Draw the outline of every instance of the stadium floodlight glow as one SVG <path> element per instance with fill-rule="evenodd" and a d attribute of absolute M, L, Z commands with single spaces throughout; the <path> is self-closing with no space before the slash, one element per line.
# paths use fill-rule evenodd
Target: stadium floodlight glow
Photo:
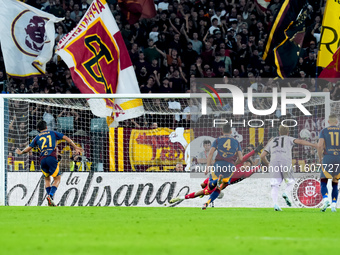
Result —
<path fill-rule="evenodd" d="M 311 92 L 305 89 L 301 88 L 282 88 L 282 92 L 280 93 L 277 92 L 277 88 L 273 88 L 273 93 L 271 93 L 272 100 L 272 105 L 270 109 L 262 110 L 258 110 L 254 108 L 253 103 L 253 88 L 249 87 L 248 88 L 246 96 L 248 97 L 247 104 L 250 112 L 256 115 L 264 116 L 272 114 L 277 109 L 278 101 L 278 96 L 282 97 L 281 98 L 281 113 L 284 117 L 287 112 L 287 105 L 291 104 L 296 106 L 304 115 L 308 116 L 313 115 L 302 105 L 308 102 L 311 98 Z M 226 84 L 215 84 L 213 88 L 222 89 L 227 89 L 231 92 L 233 99 L 233 115 L 244 115 L 245 109 L 244 105 L 245 96 L 241 89 L 234 85 Z M 207 98 L 208 94 L 202 94 L 202 114 L 207 115 Z M 299 95 L 299 98 L 288 98 L 286 97 Z M 300 98 L 302 94 L 305 97 Z"/>

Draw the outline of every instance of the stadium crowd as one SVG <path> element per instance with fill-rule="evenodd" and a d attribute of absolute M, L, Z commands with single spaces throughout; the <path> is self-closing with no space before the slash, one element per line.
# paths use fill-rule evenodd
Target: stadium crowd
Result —
<path fill-rule="evenodd" d="M 274 65 L 262 60 L 265 46 L 265 42 L 275 15 L 280 5 L 280 0 L 272 0 L 266 11 L 262 11 L 259 6 L 252 1 L 240 0 L 221 0 L 217 1 L 197 0 L 182 0 L 178 1 L 166 0 L 155 0 L 157 15 L 152 19 L 144 19 L 132 25 L 127 22 L 116 1 L 110 0 L 109 4 L 127 47 L 139 84 L 141 93 L 193 93 L 197 92 L 195 78 L 219 78 L 231 84 L 237 84 L 244 92 L 250 86 L 257 92 L 271 92 L 273 87 L 289 86 L 306 88 L 312 91 L 322 91 L 331 93 L 331 99 L 340 100 L 340 82 L 335 84 L 315 80 L 321 70 L 316 65 L 321 24 L 325 1 L 310 1 L 311 8 L 306 23 L 306 32 L 301 54 L 296 67 L 290 76 L 289 82 L 271 79 L 277 77 Z M 0 59 L 0 82 L 8 81 L 2 84 L 5 93 L 80 93 L 73 82 L 70 71 L 60 58 L 55 55 L 47 65 L 46 75 L 40 78 L 32 78 L 24 80 L 7 79 L 3 59 Z M 65 17 L 64 21 L 56 24 L 56 42 L 74 28 L 88 8 L 92 0 L 25 0 L 26 3 L 59 17 Z M 166 102 L 157 100 L 146 105 L 147 110 L 151 111 L 157 109 L 170 111 L 191 110 L 195 107 L 186 101 L 172 102 Z M 136 123 L 132 122 L 124 123 L 128 126 L 145 126 L 157 121 L 159 126 L 168 122 L 165 116 L 159 121 L 157 115 L 157 119 L 150 117 L 146 124 L 144 119 Z M 186 117 L 181 118 L 177 117 L 174 122 L 188 125 Z M 56 118 L 61 112 L 57 111 L 53 114 Z"/>
<path fill-rule="evenodd" d="M 325 0 L 313 0 L 309 2 L 311 6 L 307 21 L 306 32 L 298 64 L 290 76 L 289 82 L 272 79 L 277 77 L 275 67 L 272 63 L 262 60 L 265 48 L 265 43 L 281 0 L 272 0 L 265 12 L 252 0 L 154 0 L 157 14 L 153 19 L 144 19 L 130 25 L 120 10 L 116 0 L 108 0 L 113 15 L 119 27 L 135 70 L 141 93 L 196 93 L 197 78 L 219 78 L 232 84 L 237 84 L 245 93 L 249 86 L 257 92 L 271 92 L 274 87 L 279 88 L 288 86 L 305 88 L 313 92 L 330 92 L 332 100 L 340 100 L 340 83 L 320 82 L 316 79 L 321 71 L 316 65 Z M 46 74 L 41 78 L 36 77 L 24 80 L 7 79 L 2 54 L 0 60 L 0 91 L 7 93 L 81 93 L 72 80 L 70 71 L 60 57 L 54 55 L 47 65 Z M 65 17 L 64 21 L 55 25 L 55 43 L 74 28 L 93 0 L 25 0 L 26 3 L 59 17 Z M 189 127 L 193 122 L 202 128 L 209 120 L 192 115 L 156 115 L 148 114 L 141 118 L 126 121 L 120 125 L 127 127 L 170 127 Z M 87 117 L 82 112 L 70 109 L 66 111 L 59 108 L 30 104 L 25 106 L 34 117 L 30 122 L 29 131 L 33 131 L 37 119 L 42 118 L 53 124 L 58 117 L 73 116 L 75 120 L 75 130 L 84 129 L 89 132 L 89 125 L 81 125 L 84 121 L 89 123 L 93 115 Z M 153 100 L 144 106 L 148 112 L 187 112 L 199 111 L 196 104 L 186 100 Z M 27 119 L 20 120 L 20 107 L 12 104 L 10 120 L 10 132 L 15 124 L 20 132 L 24 132 L 23 122 Z M 19 135 L 14 132 L 10 149 L 12 153 L 15 147 L 25 148 L 27 142 L 23 143 L 15 136 Z M 224 106 L 223 110 L 228 108 L 227 100 Z M 280 117 L 280 113 L 274 117 Z"/>
<path fill-rule="evenodd" d="M 143 19 L 131 26 L 120 11 L 116 0 L 110 0 L 110 7 L 123 37 L 131 58 L 142 93 L 180 93 L 191 92 L 190 79 L 195 78 L 213 77 L 246 78 L 237 84 L 244 90 L 251 85 L 257 92 L 269 92 L 274 85 L 261 82 L 263 78 L 273 78 L 277 76 L 273 65 L 262 60 L 266 39 L 275 15 L 278 10 L 280 0 L 272 0 L 266 11 L 262 11 L 254 1 L 240 0 L 220 0 L 216 1 L 198 0 L 182 0 L 178 1 L 166 0 L 155 0 L 157 15 L 152 19 Z M 316 65 L 318 44 L 320 39 L 320 31 L 325 1 L 310 1 L 311 10 L 307 19 L 306 34 L 298 63 L 295 70 L 289 75 L 296 80 L 288 84 L 290 86 L 307 88 L 311 91 L 330 91 L 332 99 L 336 100 L 340 99 L 340 84 L 322 83 L 316 84 L 315 79 L 321 71 Z M 80 93 L 72 81 L 70 72 L 64 62 L 55 55 L 48 64 L 46 75 L 41 78 L 28 79 L 24 81 L 10 79 L 5 88 L 6 92 L 13 93 Z M 56 43 L 75 26 L 87 9 L 92 0 L 25 0 L 26 3 L 50 13 L 58 17 L 65 17 L 64 21 L 56 24 Z M 6 79 L 4 63 L 1 58 L 0 65 L 0 82 Z M 278 84 L 278 87 L 288 85 Z"/>

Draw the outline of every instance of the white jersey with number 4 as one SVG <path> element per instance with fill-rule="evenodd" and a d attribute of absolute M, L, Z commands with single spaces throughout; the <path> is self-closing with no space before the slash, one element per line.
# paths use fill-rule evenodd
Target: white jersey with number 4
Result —
<path fill-rule="evenodd" d="M 284 135 L 285 136 L 280 136 L 276 137 L 270 141 L 268 145 L 263 149 L 269 153 L 270 153 L 270 163 L 271 165 L 275 165 L 279 162 L 282 164 L 290 165 L 292 162 L 292 148 L 295 144 L 294 141 L 296 138 Z"/>

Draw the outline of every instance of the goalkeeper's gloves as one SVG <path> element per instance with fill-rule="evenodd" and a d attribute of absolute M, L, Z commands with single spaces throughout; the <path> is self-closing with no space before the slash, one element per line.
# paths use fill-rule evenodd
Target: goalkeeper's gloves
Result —
<path fill-rule="evenodd" d="M 260 143 L 255 149 L 254 151 L 257 153 L 260 153 L 261 151 L 264 147 L 263 143 Z"/>

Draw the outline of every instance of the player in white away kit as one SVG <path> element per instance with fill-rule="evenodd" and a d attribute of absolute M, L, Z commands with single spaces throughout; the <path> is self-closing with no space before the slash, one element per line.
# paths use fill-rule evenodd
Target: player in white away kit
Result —
<path fill-rule="evenodd" d="M 292 147 L 296 144 L 298 144 L 312 147 L 317 148 L 317 144 L 313 144 L 304 140 L 298 139 L 288 136 L 289 132 L 289 128 L 284 126 L 279 126 L 279 136 L 272 139 L 267 145 L 260 156 L 263 164 L 267 166 L 269 165 L 269 171 L 272 175 L 271 182 L 271 193 L 274 205 L 274 211 L 283 211 L 278 205 L 278 194 L 279 188 L 284 178 L 287 184 L 285 191 L 282 195 L 286 202 L 288 206 L 291 206 L 291 202 L 288 195 L 293 187 L 294 181 L 292 174 Z M 267 154 L 270 154 L 270 164 L 267 159 Z"/>

